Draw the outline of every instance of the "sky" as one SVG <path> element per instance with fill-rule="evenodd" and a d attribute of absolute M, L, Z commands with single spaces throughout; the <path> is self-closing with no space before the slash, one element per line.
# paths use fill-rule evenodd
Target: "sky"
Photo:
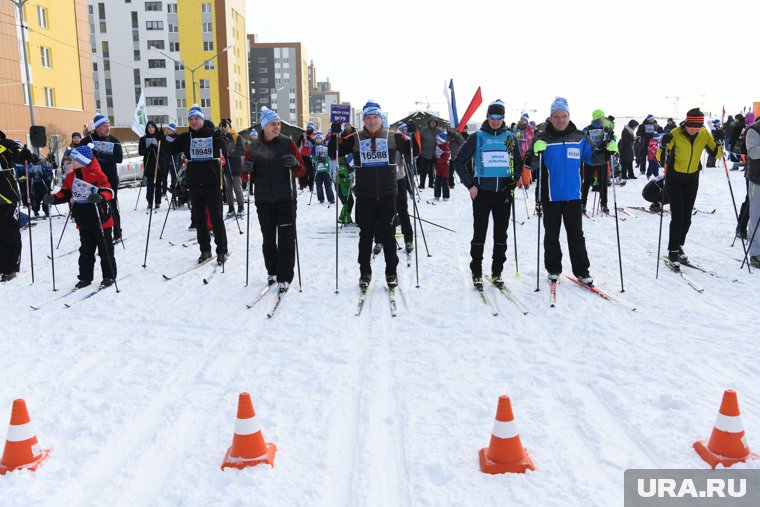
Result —
<path fill-rule="evenodd" d="M 481 0 L 459 3 L 455 9 L 442 2 L 386 0 L 380 3 L 318 3 L 295 0 L 287 3 L 247 0 L 247 30 L 264 42 L 303 42 L 307 57 L 315 63 L 319 81 L 328 77 L 343 99 L 360 108 L 370 97 L 379 103 L 392 122 L 417 109 L 424 110 L 429 100 L 431 110 L 448 117 L 443 89 L 444 83 L 453 78 L 460 117 L 479 85 L 485 102 L 474 118 L 484 119 L 486 105 L 497 98 L 505 101 L 508 119 L 516 120 L 523 111 L 539 121 L 546 117 L 555 95 L 568 98 L 572 120 L 582 123 L 590 120 L 592 110 L 599 108 L 617 117 L 670 116 L 682 119 L 691 107 L 701 107 L 704 113 L 719 116 L 724 105 L 729 115 L 760 100 L 760 71 L 749 26 L 760 22 L 760 1 L 734 0 L 719 2 L 671 0 L 624 2 L 534 0 L 521 2 Z"/>

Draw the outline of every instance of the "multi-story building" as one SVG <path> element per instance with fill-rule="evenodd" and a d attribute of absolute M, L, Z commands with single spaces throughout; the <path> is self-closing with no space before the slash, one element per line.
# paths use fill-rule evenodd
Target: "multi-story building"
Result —
<path fill-rule="evenodd" d="M 318 81 L 317 76 L 316 69 L 312 60 L 309 66 L 309 108 L 310 120 L 314 122 L 319 130 L 325 130 L 329 128 L 331 107 L 334 104 L 341 104 L 340 97 L 340 92 L 332 90 L 332 86 L 328 77 L 326 81 Z"/>
<path fill-rule="evenodd" d="M 72 131 L 81 129 L 85 122 L 91 120 L 94 112 L 92 66 L 89 49 L 89 34 L 86 20 L 87 0 L 36 0 L 23 5 L 24 26 L 28 27 L 24 35 L 27 40 L 33 111 L 36 125 L 45 126 L 49 136 L 59 135 L 66 142 Z M 7 0 L 0 3 L 0 15 L 5 22 L 0 24 L 0 127 L 9 138 L 27 142 L 27 136 L 31 122 L 20 18 L 17 7 Z"/>
<path fill-rule="evenodd" d="M 309 121 L 308 63 L 306 57 L 306 52 L 301 43 L 257 43 L 255 35 L 249 33 L 249 56 L 250 98 L 251 114 L 258 119 L 261 107 L 265 106 L 276 111 L 282 119 L 296 125 L 303 126 Z"/>
<path fill-rule="evenodd" d="M 180 126 L 186 125 L 186 110 L 196 102 L 207 117 L 216 123 L 222 118 L 230 118 L 237 128 L 250 126 L 250 116 L 247 102 L 248 76 L 245 26 L 246 0 L 101 1 L 89 0 L 89 16 L 96 109 L 109 117 L 111 123 L 127 136 L 137 102 L 144 93 L 147 118 L 159 124 L 174 122 Z"/>

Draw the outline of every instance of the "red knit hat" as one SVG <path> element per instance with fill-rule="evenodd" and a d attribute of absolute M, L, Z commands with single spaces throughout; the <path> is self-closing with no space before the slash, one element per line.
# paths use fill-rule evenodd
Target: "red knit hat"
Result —
<path fill-rule="evenodd" d="M 686 127 L 696 128 L 700 128 L 704 126 L 704 115 L 699 108 L 693 108 L 687 112 L 686 120 L 684 124 Z"/>

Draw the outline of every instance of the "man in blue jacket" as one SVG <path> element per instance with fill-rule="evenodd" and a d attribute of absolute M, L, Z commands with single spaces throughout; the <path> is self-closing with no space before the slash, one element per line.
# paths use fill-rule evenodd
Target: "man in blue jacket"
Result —
<path fill-rule="evenodd" d="M 516 138 L 504 123 L 505 107 L 501 100 L 496 100 L 488 106 L 486 120 L 475 134 L 470 136 L 460 150 L 454 162 L 454 166 L 464 186 L 468 188 L 473 204 L 473 235 L 470 252 L 471 258 L 470 266 L 474 286 L 479 290 L 483 288 L 482 271 L 482 262 L 486 236 L 488 229 L 489 215 L 493 216 L 494 227 L 493 236 L 494 241 L 491 272 L 494 285 L 501 289 L 504 284 L 501 274 L 506 257 L 507 243 L 507 233 L 511 208 L 510 207 L 516 182 L 513 175 L 521 173 L 523 162 Z M 467 170 L 467 163 L 472 160 L 474 168 L 474 178 Z"/>
<path fill-rule="evenodd" d="M 617 153 L 617 142 L 611 139 L 604 149 L 594 149 L 585 135 L 570 120 L 569 107 L 566 99 L 557 97 L 551 106 L 551 115 L 544 131 L 538 135 L 526 157 L 526 161 L 533 169 L 540 170 L 541 205 L 545 229 L 544 244 L 545 254 L 544 258 L 550 281 L 557 281 L 562 270 L 562 253 L 559 241 L 560 227 L 564 220 L 573 274 L 583 283 L 592 286 L 593 280 L 589 273 L 590 264 L 587 253 L 582 227 L 581 189 L 582 183 L 580 171 L 581 162 L 590 165 L 601 165 L 609 158 L 609 153 Z M 539 160 L 543 163 L 539 169 Z"/>

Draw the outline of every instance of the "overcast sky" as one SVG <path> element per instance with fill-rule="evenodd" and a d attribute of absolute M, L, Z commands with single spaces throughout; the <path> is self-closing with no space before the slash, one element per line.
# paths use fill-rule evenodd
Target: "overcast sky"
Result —
<path fill-rule="evenodd" d="M 449 117 L 442 90 L 445 81 L 453 77 L 459 113 L 463 113 L 478 86 L 482 87 L 484 104 L 474 118 L 484 119 L 486 104 L 499 97 L 506 103 L 508 119 L 514 119 L 527 109 L 532 119 L 543 120 L 555 95 L 565 96 L 569 101 L 572 119 L 579 123 L 587 122 L 596 107 L 618 117 L 641 117 L 650 112 L 658 116 L 676 116 L 675 100 L 678 96 L 678 115 L 681 119 L 692 106 L 718 116 L 724 104 L 728 115 L 760 99 L 760 63 L 757 36 L 760 25 L 760 0 L 692 1 L 677 0 L 597 1 L 528 0 L 524 2 L 480 0 L 458 1 L 459 8 L 448 8 L 444 2 L 385 0 L 381 2 L 320 2 L 296 0 L 284 3 L 247 0 L 247 30 L 258 35 L 261 42 L 303 42 L 309 59 L 315 62 L 319 81 L 329 78 L 333 85 L 354 107 L 361 107 L 371 97 L 388 113 L 392 122 L 431 101 L 431 109 Z"/>

